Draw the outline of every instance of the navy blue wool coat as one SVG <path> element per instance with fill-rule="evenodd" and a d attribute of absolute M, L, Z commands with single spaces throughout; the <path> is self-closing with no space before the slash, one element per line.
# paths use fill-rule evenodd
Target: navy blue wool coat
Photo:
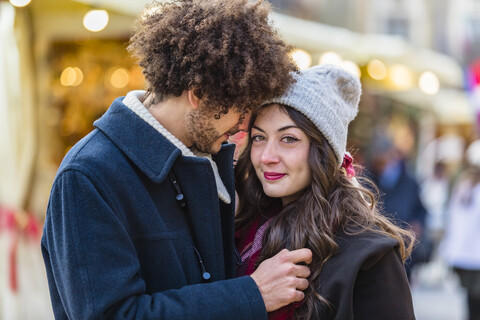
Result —
<path fill-rule="evenodd" d="M 56 319 L 267 319 L 266 310 L 260 293 L 252 278 L 247 276 L 233 279 L 235 271 L 234 232 L 234 204 L 227 205 L 219 200 L 212 168 L 207 159 L 182 156 L 181 151 L 124 105 L 119 97 L 95 124 L 96 128 L 72 148 L 63 161 L 55 178 L 49 201 L 41 246 L 46 268 L 53 309 Z M 225 185 L 234 200 L 233 166 L 232 161 L 234 145 L 224 145 L 218 155 L 214 157 Z M 184 211 L 176 199 L 177 193 L 169 176 L 170 171 L 174 173 L 188 208 Z M 203 279 L 199 259 L 199 254 L 212 279 L 207 284 Z"/>

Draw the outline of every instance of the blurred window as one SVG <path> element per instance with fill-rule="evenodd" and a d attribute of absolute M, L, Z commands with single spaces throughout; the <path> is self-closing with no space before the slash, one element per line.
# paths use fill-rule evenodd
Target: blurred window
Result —
<path fill-rule="evenodd" d="M 407 19 L 398 17 L 394 17 L 387 20 L 387 32 L 388 34 L 397 35 L 404 37 L 405 39 L 409 39 L 409 22 Z"/>

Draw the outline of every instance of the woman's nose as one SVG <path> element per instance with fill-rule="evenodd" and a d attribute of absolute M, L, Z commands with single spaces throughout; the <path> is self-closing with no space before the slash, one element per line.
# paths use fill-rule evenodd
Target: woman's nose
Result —
<path fill-rule="evenodd" d="M 279 161 L 278 153 L 277 152 L 276 147 L 273 142 L 270 141 L 266 143 L 261 155 L 261 162 L 265 164 L 271 163 L 275 163 Z"/>

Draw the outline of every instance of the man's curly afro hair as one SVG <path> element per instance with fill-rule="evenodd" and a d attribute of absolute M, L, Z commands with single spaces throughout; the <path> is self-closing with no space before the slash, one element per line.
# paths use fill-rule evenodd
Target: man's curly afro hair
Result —
<path fill-rule="evenodd" d="M 254 111 L 266 100 L 282 95 L 293 81 L 290 72 L 298 70 L 289 54 L 292 48 L 286 45 L 269 23 L 268 16 L 270 9 L 268 2 L 260 0 L 178 0 L 180 1 L 154 2 L 137 21 L 128 48 L 133 55 L 138 58 L 147 82 L 147 92 L 153 96 L 153 101 L 158 102 L 169 96 L 180 96 L 185 90 L 194 89 L 197 96 L 204 99 L 205 104 L 216 110 L 224 110 L 233 107 L 242 112 L 250 109 Z"/>

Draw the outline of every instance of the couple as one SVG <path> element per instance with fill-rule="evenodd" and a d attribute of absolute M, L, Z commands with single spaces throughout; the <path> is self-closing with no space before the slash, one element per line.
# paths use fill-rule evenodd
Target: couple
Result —
<path fill-rule="evenodd" d="M 129 47 L 144 69 L 148 91 L 134 91 L 114 101 L 106 113 L 94 124 L 96 128 L 69 151 L 59 169 L 53 185 L 46 216 L 42 245 L 54 314 L 57 319 L 333 319 L 414 319 L 411 298 L 402 262 L 411 250 L 410 234 L 392 224 L 378 213 L 373 196 L 356 181 L 350 157 L 345 151 L 348 124 L 356 116 L 361 89 L 359 80 L 334 67 L 315 67 L 297 74 L 288 54 L 288 49 L 268 23 L 269 5 L 262 1 L 233 0 L 227 1 L 184 0 L 164 3 L 140 18 Z M 248 143 L 233 171 L 233 145 L 225 143 L 231 134 L 250 129 Z M 238 191 L 239 205 L 235 216 L 235 186 Z"/>

